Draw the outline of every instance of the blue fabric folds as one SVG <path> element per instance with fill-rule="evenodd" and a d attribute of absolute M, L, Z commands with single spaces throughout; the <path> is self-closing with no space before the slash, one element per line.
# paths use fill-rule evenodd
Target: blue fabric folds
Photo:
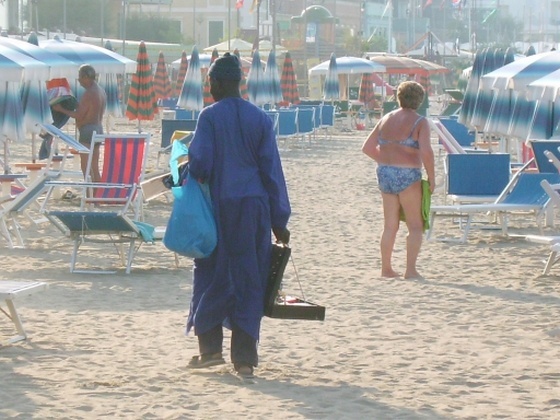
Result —
<path fill-rule="evenodd" d="M 205 258 L 211 255 L 217 244 L 217 230 L 212 207 L 208 185 L 200 183 L 188 174 L 186 179 L 182 185 L 171 187 L 174 198 L 172 213 L 168 222 L 163 240 L 164 245 L 170 250 L 180 255 L 192 258 Z M 176 140 L 171 154 L 170 165 L 175 184 L 179 181 L 178 174 L 177 160 L 189 151 Z M 183 151 L 182 155 L 179 150 Z"/>

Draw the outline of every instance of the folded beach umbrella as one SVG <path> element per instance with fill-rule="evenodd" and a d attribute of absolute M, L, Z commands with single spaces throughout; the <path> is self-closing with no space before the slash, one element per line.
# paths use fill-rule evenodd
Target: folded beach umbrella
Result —
<path fill-rule="evenodd" d="M 219 56 L 218 50 L 214 49 L 212 52 L 210 62 L 207 69 L 204 72 L 203 99 L 204 106 L 211 105 L 214 101 L 210 91 L 210 81 L 208 75 L 208 69 L 214 62 Z"/>
<path fill-rule="evenodd" d="M 154 87 L 156 99 L 166 99 L 171 97 L 172 92 L 168 74 L 167 67 L 164 56 L 163 52 L 159 52 L 158 60 L 154 77 Z"/>
<path fill-rule="evenodd" d="M 188 64 L 186 51 L 183 51 L 181 56 L 179 69 L 175 83 L 174 94 L 175 97 L 179 97 L 181 92 L 182 87 L 184 82 L 188 67 Z"/>
<path fill-rule="evenodd" d="M 203 109 L 202 84 L 201 70 L 200 68 L 198 48 L 194 46 L 191 54 L 191 58 L 184 81 L 179 96 L 177 104 L 180 107 L 189 110 L 199 111 Z"/>
<path fill-rule="evenodd" d="M 100 84 L 105 90 L 107 99 L 106 110 L 108 114 L 118 118 L 123 116 L 123 111 L 120 100 L 120 94 L 118 84 L 118 79 L 117 75 L 113 74 L 107 74 L 104 76 L 100 76 Z"/>
<path fill-rule="evenodd" d="M 53 120 L 47 93 L 46 84 L 44 81 L 26 81 L 21 86 L 20 92 L 23 110 L 24 114 L 23 115 L 24 126 L 27 133 L 38 134 L 41 132 L 41 128 L 39 124 L 51 124 Z"/>
<path fill-rule="evenodd" d="M 256 105 L 263 105 L 268 103 L 269 94 L 266 91 L 266 87 L 264 79 L 264 72 L 262 66 L 259 52 L 256 49 L 253 54 L 251 68 L 248 75 L 247 84 L 250 103 L 251 102 Z"/>
<path fill-rule="evenodd" d="M 373 109 L 375 104 L 375 92 L 374 73 L 365 73 L 361 75 L 361 80 L 359 90 L 359 101 L 362 102 L 367 109 Z"/>
<path fill-rule="evenodd" d="M 19 86 L 18 82 L 7 82 L 5 81 L 0 84 L 0 141 L 2 144 L 4 159 L 4 173 L 10 173 L 9 161 L 9 143 L 23 141 L 24 137 L 23 110 L 19 90 Z"/>
<path fill-rule="evenodd" d="M 132 77 L 126 111 L 126 117 L 130 120 L 138 120 L 138 129 L 141 133 L 140 121 L 144 120 L 153 120 L 158 110 L 154 89 L 152 71 L 145 44 L 142 40 L 140 43 L 137 59 L 137 64 L 136 71 Z"/>
<path fill-rule="evenodd" d="M 324 89 L 323 94 L 323 99 L 328 100 L 330 99 L 333 100 L 339 99 L 340 95 L 340 90 L 338 74 L 336 58 L 335 54 L 331 53 L 329 64 L 325 81 Z"/>
<path fill-rule="evenodd" d="M 283 98 L 282 93 L 280 81 L 280 76 L 278 71 L 278 67 L 276 61 L 276 55 L 273 50 L 268 56 L 267 63 L 265 71 L 265 86 L 269 93 L 269 103 L 274 104 L 281 102 Z"/>
<path fill-rule="evenodd" d="M 293 104 L 299 104 L 300 100 L 298 88 L 297 83 L 297 78 L 293 67 L 293 63 L 289 52 L 287 52 L 285 56 L 280 79 L 281 83 L 282 94 L 284 101 Z"/>
<path fill-rule="evenodd" d="M 521 58 L 483 76 L 481 82 L 481 90 L 490 90 L 494 92 L 494 107 L 486 116 L 486 128 L 492 132 L 506 135 L 511 133 L 511 125 L 516 124 L 515 135 L 524 139 L 529 133 L 531 120 L 537 104 L 527 97 L 528 87 L 531 83 L 560 69 L 560 51 L 550 51 Z M 512 116 L 515 112 L 514 107 L 526 109 L 527 105 L 531 111 L 530 114 L 525 114 L 524 123 L 512 121 Z"/>

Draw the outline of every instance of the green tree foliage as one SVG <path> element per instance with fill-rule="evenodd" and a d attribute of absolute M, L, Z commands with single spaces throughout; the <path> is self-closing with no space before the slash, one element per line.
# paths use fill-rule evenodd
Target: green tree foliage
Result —
<path fill-rule="evenodd" d="M 101 5 L 99 1 L 83 0 L 66 0 L 66 30 L 73 33 L 94 36 L 99 34 L 100 30 Z M 39 26 L 38 30 L 47 29 L 50 31 L 64 30 L 64 0 L 37 0 L 37 9 Z M 35 26 L 37 21 L 34 16 L 31 26 Z M 108 16 L 108 10 L 105 10 L 105 20 Z"/>
<path fill-rule="evenodd" d="M 63 31 L 65 26 L 68 33 L 96 37 L 108 37 L 119 38 L 121 34 L 121 18 L 120 11 L 116 15 L 109 1 L 105 1 L 103 8 L 100 0 L 66 0 L 66 26 L 64 22 L 64 0 L 37 0 L 37 17 L 34 12 L 32 28 L 36 26 L 37 18 L 39 23 L 39 31 L 46 29 L 53 32 Z M 156 15 L 132 13 L 127 17 L 126 26 L 126 38 L 132 40 L 141 40 L 155 42 L 182 43 L 179 22 L 162 18 Z M 101 33 L 101 17 L 103 9 L 103 35 Z"/>
<path fill-rule="evenodd" d="M 155 14 L 133 14 L 127 20 L 127 27 L 126 31 L 127 35 L 127 39 L 136 40 L 142 40 L 155 42 L 178 43 L 182 43 L 182 39 L 181 35 L 179 22 L 162 18 Z"/>

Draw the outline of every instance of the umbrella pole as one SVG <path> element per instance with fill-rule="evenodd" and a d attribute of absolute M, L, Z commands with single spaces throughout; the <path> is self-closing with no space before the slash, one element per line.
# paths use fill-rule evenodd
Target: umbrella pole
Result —
<path fill-rule="evenodd" d="M 32 133 L 32 154 L 31 159 L 32 157 L 32 163 L 36 163 L 36 146 L 35 142 L 36 138 L 35 137 L 35 133 Z"/>
<path fill-rule="evenodd" d="M 4 174 L 9 174 L 10 170 L 9 171 L 8 158 L 9 153 L 8 146 L 8 139 L 6 138 L 4 138 L 4 163 L 3 161 L 4 167 Z"/>

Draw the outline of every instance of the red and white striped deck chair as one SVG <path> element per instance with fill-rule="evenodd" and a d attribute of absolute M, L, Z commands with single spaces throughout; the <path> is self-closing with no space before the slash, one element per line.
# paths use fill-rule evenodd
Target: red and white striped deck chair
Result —
<path fill-rule="evenodd" d="M 89 194 L 84 197 L 84 204 L 109 205 L 123 205 L 128 202 L 131 194 L 141 193 L 139 187 L 144 178 L 150 138 L 149 133 L 133 134 L 127 133 L 123 134 L 94 134 L 91 144 L 91 151 L 89 155 L 86 173 L 91 174 L 94 147 L 100 147 L 100 158 L 101 178 L 99 183 L 93 183 L 94 186 L 103 186 L 103 188 L 92 187 Z M 132 197 L 132 205 L 135 219 L 141 214 L 142 198 Z M 91 175 L 85 180 L 91 183 Z M 131 188 L 122 188 L 127 185 Z M 112 184 L 116 188 L 110 188 Z"/>

